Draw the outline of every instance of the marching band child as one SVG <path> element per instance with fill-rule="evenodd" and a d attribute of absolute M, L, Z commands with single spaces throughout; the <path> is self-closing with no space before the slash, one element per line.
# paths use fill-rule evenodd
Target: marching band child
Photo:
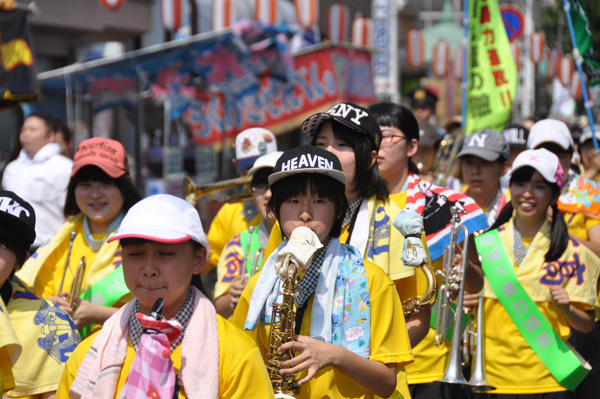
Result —
<path fill-rule="evenodd" d="M 281 345 L 278 350 L 283 351 L 291 349 L 301 354 L 279 364 L 283 376 L 300 373 L 300 391 L 297 398 L 339 398 L 408 397 L 404 368 L 412 359 L 402 308 L 393 283 L 382 269 L 362 259 L 362 255 L 353 247 L 341 243 L 339 238 L 347 204 L 344 194 L 345 176 L 339 159 L 329 151 L 313 146 L 302 146 L 283 153 L 269 179 L 273 193 L 267 208 L 276 215 L 284 240 L 267 260 L 260 274 L 251 278 L 241 297 L 232 319 L 235 325 L 246 328 L 265 359 L 267 352 L 278 348 L 269 348 L 272 303 L 281 301 L 277 294 L 281 290 L 280 265 L 286 254 L 292 254 L 303 276 L 297 284 L 295 340 Z M 303 245 L 301 238 L 313 244 Z"/>
<path fill-rule="evenodd" d="M 5 388 L 11 388 L 5 395 L 9 397 L 52 398 L 58 386 L 66 361 L 81 341 L 77 328 L 67 313 L 58 306 L 33 294 L 11 281 L 16 270 L 21 267 L 27 256 L 27 252 L 35 237 L 35 212 L 30 204 L 12 192 L 0 190 L 0 294 L 1 298 L 0 319 L 8 315 L 12 328 L 0 330 L 0 344 L 13 336 L 11 329 L 17 331 L 22 350 L 18 359 L 11 369 L 14 380 L 10 381 L 11 366 L 3 358 L 2 354 L 7 354 L 6 349 L 0 349 L 0 371 L 5 380 Z"/>
<path fill-rule="evenodd" d="M 377 154 L 379 173 L 387 182 L 390 192 L 389 198 L 401 209 L 412 209 L 423 218 L 432 269 L 443 271 L 443 250 L 450 243 L 451 207 L 456 205 L 461 211 L 459 224 L 463 224 L 472 232 L 480 230 L 488 227 L 484 214 L 477 204 L 471 198 L 453 190 L 437 186 L 422 179 L 419 175 L 419 170 L 413 160 L 421 141 L 421 135 L 418 123 L 410 109 L 398 104 L 382 102 L 369 107 L 383 134 L 382 143 Z M 446 340 L 444 345 L 434 345 L 436 327 L 431 322 L 431 310 L 427 310 L 412 316 L 407 323 L 411 340 L 415 362 L 407 366 L 408 379 L 411 395 L 415 399 L 449 398 L 462 393 L 461 389 L 455 385 L 435 383 L 443 376 L 450 351 L 450 340 Z M 477 273 L 467 273 L 467 291 L 477 292 L 481 289 L 482 283 L 481 269 L 476 268 Z M 418 269 L 416 273 L 417 287 L 416 295 L 421 296 L 426 288 L 426 277 Z M 417 346 L 413 342 L 413 331 L 419 332 L 422 328 L 421 341 Z M 444 281 L 438 277 L 438 287 Z M 433 306 L 438 307 L 441 300 Z"/>
<path fill-rule="evenodd" d="M 221 254 L 217 268 L 217 280 L 214 291 L 215 305 L 219 314 L 224 317 L 230 317 L 249 278 L 255 271 L 251 270 L 256 262 L 256 268 L 260 270 L 264 257 L 260 250 L 265 250 L 268 242 L 270 233 L 276 220 L 274 215 L 267 213 L 267 204 L 272 195 L 268 181 L 268 177 L 272 172 L 276 162 L 283 152 L 272 152 L 257 159 L 252 168 L 247 172 L 252 178 L 251 187 L 255 204 L 262 217 L 260 224 L 256 227 L 251 227 L 247 230 L 233 237 L 227 244 Z"/>
<path fill-rule="evenodd" d="M 461 151 L 456 158 L 461 160 L 461 170 L 464 181 L 468 188 L 464 193 L 474 199 L 486 214 L 487 221 L 490 226 L 493 224 L 508 200 L 501 190 L 500 179 L 509 169 L 510 148 L 503 135 L 496 131 L 489 129 L 484 129 L 467 137 Z"/>
<path fill-rule="evenodd" d="M 172 398 L 273 398 L 273 392 L 259 351 L 245 334 L 217 314 L 211 300 L 204 294 L 200 274 L 207 260 L 207 242 L 198 213 L 195 208 L 182 199 L 169 195 L 155 195 L 142 200 L 131 208 L 123 220 L 119 229 L 110 241 L 120 240 L 123 254 L 123 269 L 127 286 L 135 298 L 106 321 L 101 331 L 83 341 L 68 362 L 57 393 L 57 398 L 131 398 L 135 397 Z M 167 338 L 162 341 L 164 348 L 153 353 L 148 353 L 152 348 L 145 332 L 149 327 Z M 154 306 L 160 298 L 164 299 L 161 318 L 149 320 L 156 310 Z M 170 335 L 176 329 L 180 334 Z M 179 384 L 174 384 L 176 374 Z"/>
<path fill-rule="evenodd" d="M 33 255 L 16 275 L 29 290 L 60 305 L 69 312 L 79 329 L 95 324 L 99 326 L 131 298 L 122 278 L 121 256 L 116 242 L 108 243 L 107 239 L 116 232 L 127 210 L 142 198 L 131 181 L 125 149 L 118 141 L 102 138 L 91 138 L 81 142 L 75 155 L 71 179 L 68 186 L 64 212 L 66 217 L 71 217 L 56 234 Z M 67 301 L 80 259 L 85 256 L 87 265 L 81 289 L 83 299 L 75 298 L 74 310 Z M 64 276 L 62 292 L 58 291 Z"/>
<path fill-rule="evenodd" d="M 511 201 L 503 210 L 489 232 L 476 239 L 477 249 L 481 256 L 486 279 L 483 293 L 484 341 L 487 381 L 497 389 L 489 394 L 478 394 L 482 398 L 522 395 L 556 399 L 573 397 L 571 392 L 586 372 L 573 352 L 564 343 L 570 333 L 570 328 L 587 333 L 594 327 L 594 310 L 596 306 L 596 288 L 599 272 L 597 259 L 587 247 L 569 238 L 563 216 L 557 209 L 557 201 L 562 188 L 564 171 L 558 157 L 545 149 L 524 151 L 514 161 L 510 183 Z M 547 219 L 548 207 L 552 208 L 552 222 Z"/>

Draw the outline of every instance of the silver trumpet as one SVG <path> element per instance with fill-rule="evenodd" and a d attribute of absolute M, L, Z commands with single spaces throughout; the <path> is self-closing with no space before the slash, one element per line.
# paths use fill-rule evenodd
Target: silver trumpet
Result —
<path fill-rule="evenodd" d="M 449 362 L 445 373 L 440 382 L 464 385 L 469 385 L 463 375 L 461 366 L 462 318 L 462 312 L 464 299 L 465 279 L 465 273 L 468 260 L 467 256 L 469 231 L 464 225 L 457 225 L 460 221 L 458 208 L 451 206 L 452 220 L 450 238 L 450 244 L 444 248 L 444 271 L 439 273 L 445 281 L 440 290 L 441 294 L 437 317 L 435 340 L 435 345 L 442 345 L 444 342 L 448 325 L 448 319 L 452 310 L 452 302 L 450 291 L 458 289 L 458 294 L 456 310 L 454 317 L 454 327 Z M 452 261 L 456 253 L 458 234 L 461 230 L 464 232 L 464 239 L 462 245 L 458 247 L 462 255 L 462 269 L 456 270 L 452 265 Z"/>
<path fill-rule="evenodd" d="M 483 292 L 480 297 L 477 312 L 476 346 L 475 362 L 469 384 L 475 391 L 486 391 L 495 390 L 494 386 L 490 385 L 487 381 L 485 373 L 485 363 L 483 337 L 484 335 L 483 327 L 484 329 L 483 320 Z"/>

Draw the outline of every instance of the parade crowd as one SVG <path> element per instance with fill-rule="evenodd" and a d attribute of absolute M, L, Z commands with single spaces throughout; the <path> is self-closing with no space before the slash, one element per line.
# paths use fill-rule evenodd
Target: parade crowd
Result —
<path fill-rule="evenodd" d="M 94 137 L 80 142 L 72 160 L 68 156 L 68 141 L 48 115 L 32 114 L 26 118 L 19 136 L 20 152 L 3 170 L 0 202 L 0 391 L 9 398 L 272 398 L 279 392 L 295 398 L 469 398 L 586 399 L 600 396 L 600 334 L 597 309 L 600 268 L 600 203 L 582 193 L 599 187 L 600 159 L 589 127 L 580 131 L 557 118 L 509 124 L 502 133 L 487 128 L 464 137 L 460 150 L 452 155 L 450 141 L 459 139 L 460 119 L 454 119 L 442 129 L 433 123 L 437 97 L 425 87 L 410 92 L 410 107 L 383 102 L 364 107 L 344 101 L 307 118 L 300 127 L 311 143 L 280 152 L 274 133 L 258 126 L 237 134 L 233 163 L 240 176 L 247 176 L 253 200 L 222 205 L 206 234 L 196 206 L 166 193 L 143 198 L 131 180 L 127 154 L 120 141 Z M 467 380 L 483 371 L 486 386 L 439 382 L 456 361 Z M 440 333 L 440 315 L 451 301 L 463 303 L 456 313 L 448 312 L 450 328 Z M 452 328 L 465 328 L 457 343 Z M 480 353 L 485 363 L 475 365 Z"/>

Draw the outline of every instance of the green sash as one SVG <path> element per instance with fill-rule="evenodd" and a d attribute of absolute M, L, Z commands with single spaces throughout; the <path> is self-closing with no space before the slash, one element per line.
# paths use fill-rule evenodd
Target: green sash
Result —
<path fill-rule="evenodd" d="M 117 268 L 94 284 L 86 291 L 80 295 L 80 298 L 88 301 L 95 305 L 109 307 L 111 307 L 119 301 L 122 297 L 130 292 L 125 283 L 122 266 Z M 81 336 L 84 338 L 93 326 L 93 325 L 81 329 Z"/>
<path fill-rule="evenodd" d="M 240 234 L 240 245 L 242 249 L 242 255 L 244 259 L 244 266 L 248 275 L 252 275 L 251 271 L 253 264 L 254 260 L 254 256 L 257 251 L 261 249 L 260 239 L 258 233 L 260 226 L 256 226 L 253 231 L 252 235 L 249 238 L 249 231 L 247 230 L 241 233 Z M 262 263 L 262 260 L 259 260 L 259 269 Z M 250 239 L 250 243 L 249 248 L 248 245 L 248 239 Z M 248 253 L 245 252 L 248 246 Z"/>
<path fill-rule="evenodd" d="M 555 379 L 568 390 L 573 391 L 587 374 L 591 368 L 554 330 L 552 326 L 519 282 L 512 263 L 496 229 L 474 238 L 479 254 L 483 254 L 482 261 L 482 268 L 493 291 L 502 305 L 521 334 Z"/>

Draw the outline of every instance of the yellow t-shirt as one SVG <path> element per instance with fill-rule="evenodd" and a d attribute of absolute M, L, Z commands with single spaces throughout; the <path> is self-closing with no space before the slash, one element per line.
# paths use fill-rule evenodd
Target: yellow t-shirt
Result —
<path fill-rule="evenodd" d="M 273 398 L 273 393 L 266 369 L 259 352 L 252 341 L 247 338 L 243 332 L 217 314 L 217 324 L 219 339 L 219 399 L 261 398 Z M 91 346 L 96 335 L 92 335 L 81 343 L 68 361 L 56 395 L 56 399 L 69 398 L 69 390 L 76 376 L 77 370 L 87 352 Z M 135 350 L 129 340 L 127 352 L 119 377 L 114 397 L 117 398 L 126 380 L 135 357 Z M 177 375 L 181 367 L 181 344 L 171 354 L 174 370 Z M 179 399 L 187 397 L 182 388 L 179 395 Z"/>
<path fill-rule="evenodd" d="M 371 309 L 371 352 L 370 359 L 386 364 L 396 363 L 397 367 L 398 386 L 391 398 L 411 398 L 407 388 L 405 366 L 413 361 L 408 335 L 400 303 L 393 283 L 382 269 L 365 260 L 365 266 L 369 286 Z M 298 399 L 317 398 L 374 398 L 372 394 L 366 392 L 347 376 L 332 367 L 327 367 L 318 371 L 314 377 L 306 384 L 301 387 Z M 231 321 L 236 326 L 243 328 L 248 311 L 250 299 L 259 275 L 255 275 L 249 282 L 241 297 Z M 260 323 L 254 331 L 245 331 L 257 345 L 265 361 L 269 343 L 270 325 Z M 310 336 L 311 312 L 314 297 L 313 293 L 309 299 L 302 321 L 300 335 Z M 298 375 L 298 381 L 306 376 L 308 372 L 304 371 Z"/>
<path fill-rule="evenodd" d="M 573 235 L 581 239 L 585 240 L 589 240 L 588 230 L 596 225 L 600 224 L 600 220 L 593 219 L 586 216 L 580 213 L 565 213 L 565 223 L 567 224 L 568 232 Z"/>
<path fill-rule="evenodd" d="M 488 382 L 497 388 L 489 393 L 498 394 L 533 394 L 565 391 L 566 389 L 558 383 L 520 333 L 512 320 L 500 302 L 496 298 L 484 297 L 484 322 L 485 334 L 484 343 L 486 364 L 485 369 Z M 568 320 L 558 309 L 552 301 L 536 301 L 536 305 L 549 322 L 560 337 L 565 341 L 570 335 L 571 331 Z M 524 261 L 542 265 L 547 248 L 539 248 L 539 235 L 546 230 L 549 238 L 549 222 L 540 229 L 534 241 L 530 241 L 528 254 Z M 570 302 L 576 308 L 586 311 L 593 310 L 594 306 L 580 302 Z M 512 250 L 507 250 L 520 282 L 524 283 L 519 268 L 512 257 Z M 586 264 L 587 255 L 583 253 L 590 251 L 580 245 L 578 249 L 581 262 Z M 508 228 L 500 228 L 499 233 L 503 241 L 511 234 L 512 230 Z M 571 243 L 565 252 L 571 251 Z M 568 284 L 563 284 L 564 288 L 570 289 Z M 520 268 L 526 267 L 524 262 Z M 539 283 L 542 287 L 546 284 Z M 593 266 L 588 264 L 587 268 Z"/>
<path fill-rule="evenodd" d="M 67 313 L 58 306 L 36 296 L 15 284 L 11 283 L 13 291 L 12 297 L 8 304 L 7 308 L 13 328 L 19 332 L 19 338 L 23 345 L 23 350 L 18 360 L 13 366 L 13 373 L 15 381 L 15 388 L 7 393 L 8 397 L 22 397 L 29 395 L 36 397 L 46 392 L 52 392 L 56 390 L 66 362 L 81 340 L 75 325 Z"/>
<path fill-rule="evenodd" d="M 15 383 L 12 371 L 12 367 L 19 357 L 21 352 L 21 344 L 16 336 L 3 301 L 0 298 L 0 397 L 2 393 L 15 387 Z"/>
<path fill-rule="evenodd" d="M 202 273 L 207 273 L 213 266 L 217 266 L 222 251 L 226 244 L 230 240 L 236 235 L 248 230 L 248 226 L 258 226 L 263 218 L 260 213 L 248 222 L 244 217 L 243 212 L 243 203 L 235 203 L 233 204 L 226 204 L 222 206 L 213 220 L 207 235 L 207 240 L 209 245 L 210 253 L 209 257 L 210 265 L 207 265 Z"/>

